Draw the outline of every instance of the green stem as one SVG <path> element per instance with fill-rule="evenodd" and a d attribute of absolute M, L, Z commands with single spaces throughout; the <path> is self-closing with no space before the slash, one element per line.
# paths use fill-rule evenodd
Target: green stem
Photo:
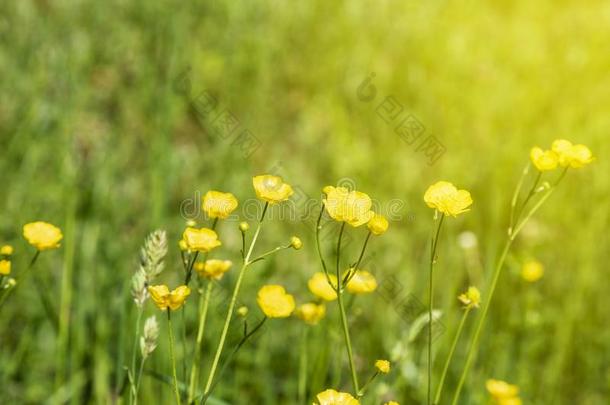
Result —
<path fill-rule="evenodd" d="M 347 318 L 343 301 L 343 289 L 340 271 L 340 260 L 342 239 L 346 224 L 344 221 L 341 226 L 337 244 L 336 272 L 337 282 L 337 295 L 343 333 L 348 356 L 354 393 L 357 397 L 359 394 L 359 388 L 357 375 L 353 358 L 353 354 L 347 319 Z"/>
<path fill-rule="evenodd" d="M 141 321 L 143 310 L 139 306 L 136 321 L 134 342 L 132 351 L 132 355 L 131 368 L 132 373 L 135 373 L 136 360 L 137 356 L 137 351 L 140 334 L 140 329 Z M 137 403 L 136 386 L 132 386 L 131 397 L 131 403 Z"/>
<path fill-rule="evenodd" d="M 146 358 L 142 356 L 139 367 L 137 378 L 136 377 L 135 390 L 134 397 L 135 397 L 134 401 L 134 405 L 137 405 L 138 401 L 138 394 L 140 386 L 142 374 L 143 374 L 143 370 Z"/>
<path fill-rule="evenodd" d="M 438 405 L 440 400 L 445 379 L 451 362 L 456 348 L 462 332 L 466 320 L 471 309 L 469 306 L 465 310 L 460 322 L 458 328 L 457 332 L 455 336 L 442 373 L 436 393 L 434 401 L 434 405 Z"/>
<path fill-rule="evenodd" d="M 246 268 L 250 265 L 250 258 L 257 240 L 260 233 L 262 223 L 268 208 L 269 203 L 265 203 L 265 205 L 249 248 L 238 276 L 233 292 L 225 320 L 219 343 L 217 348 L 209 375 L 206 384 L 204 392 L 204 396 L 210 391 L 212 384 L 224 346 L 239 291 Z"/>
<path fill-rule="evenodd" d="M 29 264 L 27 268 L 23 271 L 21 275 L 17 280 L 15 286 L 5 291 L 0 298 L 0 310 L 4 303 L 10 294 L 20 285 L 21 285 L 26 276 L 29 272 L 37 260 L 40 254 L 40 250 L 36 250 L 36 251 Z"/>
<path fill-rule="evenodd" d="M 348 284 L 356 273 L 357 269 L 358 270 L 363 258 L 369 241 L 372 234 L 373 233 L 369 231 L 366 237 L 362 247 L 361 252 L 357 261 L 353 268 L 354 268 L 354 271 L 352 271 L 347 274 L 343 284 L 346 285 Z"/>
<path fill-rule="evenodd" d="M 435 235 L 431 240 L 431 250 L 429 272 L 429 301 L 428 310 L 429 314 L 428 323 L 428 346 L 427 350 L 428 362 L 428 376 L 427 399 L 428 405 L 432 404 L 431 403 L 432 370 L 432 333 L 433 321 L 432 317 L 433 307 L 433 273 L 435 261 L 437 245 L 441 229 L 445 217 L 442 213 L 439 221 Z"/>
<path fill-rule="evenodd" d="M 213 281 L 209 280 L 205 293 L 205 297 L 202 293 L 200 296 L 200 310 L 199 308 L 200 317 L 194 356 L 194 360 L 191 368 L 188 398 L 188 404 L 193 404 L 195 392 L 197 388 L 197 383 L 199 371 L 199 364 L 201 356 L 201 348 L 203 340 L 204 332 L 211 292 L 213 287 Z"/>
<path fill-rule="evenodd" d="M 169 307 L 167 309 L 168 329 L 169 335 L 170 355 L 170 359 L 172 364 L 173 380 L 173 386 L 175 394 L 177 404 L 181 405 L 181 399 L 178 387 L 178 382 L 176 368 L 176 364 L 174 350 L 174 341 L 172 328 L 171 317 L 171 311 Z"/>
<path fill-rule="evenodd" d="M 297 393 L 297 403 L 302 404 L 306 403 L 307 372 L 308 353 L 307 348 L 307 337 L 309 328 L 307 325 L 303 325 L 302 328 L 301 339 L 299 351 L 299 371 Z"/>

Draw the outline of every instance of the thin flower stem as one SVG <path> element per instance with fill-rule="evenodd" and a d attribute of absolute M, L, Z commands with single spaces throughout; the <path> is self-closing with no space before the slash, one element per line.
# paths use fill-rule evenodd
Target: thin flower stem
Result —
<path fill-rule="evenodd" d="M 203 340 L 205 326 L 209 304 L 211 293 L 213 286 L 213 281 L 209 279 L 205 294 L 200 294 L 200 306 L 199 310 L 200 316 L 195 348 L 194 359 L 191 370 L 190 377 L 190 381 L 188 397 L 188 405 L 194 402 L 194 395 L 197 388 L 197 383 L 199 371 L 199 364 L 201 356 L 201 348 Z"/>
<path fill-rule="evenodd" d="M 170 351 L 170 359 L 172 364 L 173 380 L 173 386 L 177 404 L 181 405 L 181 399 L 178 387 L 178 382 L 176 368 L 176 364 L 174 350 L 174 341 L 172 328 L 171 317 L 171 310 L 168 306 L 167 310 L 168 328 Z"/>
<path fill-rule="evenodd" d="M 522 187 L 525 179 L 531 167 L 531 163 L 530 165 L 529 161 L 525 168 L 523 169 L 522 174 L 515 189 L 513 196 L 511 200 L 511 207 L 509 227 L 508 231 L 509 235 L 512 233 L 512 229 L 514 225 L 514 216 L 516 207 L 520 193 Z"/>
<path fill-rule="evenodd" d="M 265 203 L 265 205 L 252 240 L 239 273 L 234 289 L 227 313 L 220 339 L 214 358 L 206 384 L 204 392 L 204 396 L 210 392 L 214 378 L 223 349 L 234 310 L 240 288 L 246 268 L 251 264 L 250 259 L 252 253 L 260 232 L 262 223 L 268 208 L 269 203 Z"/>
<path fill-rule="evenodd" d="M 438 386 L 433 404 L 438 405 L 440 400 L 445 379 L 451 362 L 459 340 L 464 326 L 467 318 L 471 309 L 470 307 L 466 307 L 466 308 L 460 322 L 449 353 L 445 363 L 443 371 Z"/>
<path fill-rule="evenodd" d="M 337 243 L 336 273 L 337 281 L 337 299 L 340 311 L 341 322 L 350 366 L 352 382 L 354 390 L 354 395 L 359 396 L 359 388 L 357 375 L 353 358 L 353 354 L 347 319 L 347 318 L 343 301 L 343 289 L 340 272 L 340 260 L 342 239 L 346 223 L 343 221 L 340 231 Z"/>
<path fill-rule="evenodd" d="M 477 349 L 480 336 L 497 284 L 503 266 L 512 243 L 528 221 L 550 196 L 566 174 L 567 169 L 566 167 L 558 178 L 525 216 L 521 222 L 516 227 L 507 240 L 494 272 L 492 281 L 489 293 L 476 327 L 468 352 L 467 356 L 453 400 L 451 405 L 457 405 L 465 380 Z"/>
<path fill-rule="evenodd" d="M 435 233 L 435 237 L 431 238 L 431 250 L 429 272 L 429 297 L 428 310 L 429 314 L 428 321 L 428 346 L 427 350 L 428 362 L 428 376 L 427 399 L 428 405 L 432 404 L 431 403 L 432 370 L 432 331 L 433 321 L 432 317 L 433 307 L 433 273 L 438 241 L 441 229 L 445 217 L 442 213 Z"/>
<path fill-rule="evenodd" d="M 138 373 L 136 380 L 135 387 L 135 391 L 134 395 L 135 397 L 134 401 L 134 405 L 137 405 L 138 401 L 138 395 L 141 381 L 142 373 L 143 375 L 143 370 L 146 359 L 146 357 L 142 357 L 141 361 L 140 362 Z"/>
<path fill-rule="evenodd" d="M 372 234 L 373 233 L 369 231 L 366 237 L 362 247 L 361 252 L 357 261 L 353 268 L 354 268 L 354 271 L 350 271 L 346 276 L 343 283 L 345 285 L 347 285 L 351 280 L 356 273 L 361 263 L 363 258 L 369 241 Z"/>
<path fill-rule="evenodd" d="M 298 376 L 297 399 L 297 403 L 302 404 L 306 403 L 307 372 L 308 353 L 307 346 L 307 338 L 309 327 L 306 325 L 302 325 L 301 339 L 300 343 L 299 352 L 299 372 Z"/>
<path fill-rule="evenodd" d="M 137 354 L 137 350 L 140 334 L 140 328 L 142 315 L 143 311 L 141 307 L 138 307 L 138 311 L 136 319 L 135 328 L 135 334 L 132 352 L 132 356 L 131 367 L 132 373 L 135 373 L 136 362 Z M 133 404 L 137 403 L 137 393 L 136 391 L 137 385 L 134 387 L 132 387 L 132 391 L 131 402 Z"/>
<path fill-rule="evenodd" d="M 0 310 L 4 303 L 10 294 L 13 293 L 16 288 L 21 285 L 26 276 L 29 272 L 36 262 L 40 254 L 40 250 L 36 250 L 36 251 L 29 264 L 27 268 L 23 271 L 14 287 L 11 288 L 5 291 L 0 298 Z"/>
<path fill-rule="evenodd" d="M 366 390 L 370 384 L 374 381 L 379 374 L 379 371 L 376 371 L 371 377 L 363 386 L 360 390 L 359 397 L 363 396 L 366 391 Z"/>

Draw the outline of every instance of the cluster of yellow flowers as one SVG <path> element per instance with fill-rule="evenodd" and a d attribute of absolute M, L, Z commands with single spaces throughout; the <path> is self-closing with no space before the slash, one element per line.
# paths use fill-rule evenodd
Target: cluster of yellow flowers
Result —
<path fill-rule="evenodd" d="M 550 171 L 555 169 L 559 166 L 566 168 L 580 168 L 592 162 L 594 158 L 591 151 L 587 146 L 580 144 L 573 145 L 569 140 L 559 139 L 553 142 L 550 150 L 544 150 L 538 146 L 531 149 L 530 156 L 532 162 L 539 171 Z"/>
<path fill-rule="evenodd" d="M 509 384 L 501 380 L 489 379 L 486 383 L 486 387 L 488 391 L 497 405 L 521 405 L 522 401 L 518 395 L 520 389 L 515 385 Z"/>

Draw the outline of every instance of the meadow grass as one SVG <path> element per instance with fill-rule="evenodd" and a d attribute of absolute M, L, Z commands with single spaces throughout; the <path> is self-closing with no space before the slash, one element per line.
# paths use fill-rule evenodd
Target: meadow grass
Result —
<path fill-rule="evenodd" d="M 47 318 L 32 279 L 18 289 L 0 312 L 0 403 L 116 404 L 130 362 L 137 312 L 129 293 L 143 239 L 156 228 L 167 229 L 170 249 L 160 281 L 173 286 L 182 282 L 182 263 L 177 245 L 191 207 L 209 188 L 233 192 L 241 202 L 254 197 L 251 176 L 272 171 L 317 200 L 323 186 L 345 178 L 383 203 L 399 198 L 401 219 L 391 221 L 389 231 L 370 248 L 367 264 L 380 280 L 395 276 L 402 289 L 391 302 L 380 293 L 354 298 L 350 308 L 350 329 L 356 368 L 365 377 L 378 357 L 392 360 L 390 375 L 376 379 L 363 403 L 369 405 L 396 398 L 402 404 L 425 403 L 427 378 L 425 333 L 411 339 L 413 322 L 401 316 L 399 302 L 411 294 L 426 303 L 428 283 L 429 237 L 433 214 L 421 199 L 428 185 L 443 178 L 471 190 L 474 202 L 471 212 L 442 229 L 435 269 L 435 309 L 441 310 L 445 331 L 433 343 L 434 378 L 437 383 L 462 314 L 456 297 L 469 285 L 479 285 L 483 297 L 506 236 L 512 194 L 531 147 L 563 137 L 590 146 L 598 160 L 591 166 L 570 174 L 518 238 L 510 251 L 462 398 L 462 404 L 486 404 L 485 379 L 498 378 L 519 385 L 524 404 L 603 404 L 610 395 L 610 334 L 607 323 L 609 168 L 610 84 L 607 40 L 610 34 L 610 7 L 603 1 L 427 2 L 365 1 L 361 2 L 156 2 L 111 0 L 107 2 L 25 1 L 0 3 L 0 242 L 14 245 L 13 271 L 24 269 L 34 253 L 21 236 L 21 225 L 40 218 L 63 228 L 62 248 L 40 256 L 34 270 L 52 298 L 58 317 L 57 330 Z M 241 349 L 208 403 L 297 403 L 302 322 L 295 319 L 267 323 L 260 335 Z M 256 312 L 256 293 L 263 283 L 283 284 L 300 302 L 312 299 L 305 282 L 320 268 L 314 240 L 315 209 L 308 218 L 268 222 L 258 243 L 270 249 L 299 234 L 305 245 L 298 253 L 273 256 L 248 271 L 238 300 Z M 351 380 L 336 305 L 328 305 L 328 318 L 308 330 L 308 398 L 327 388 L 350 390 Z M 391 95 L 447 148 L 435 165 L 405 141 L 376 112 L 380 101 Z M 162 382 L 153 373 L 172 374 L 164 315 L 147 302 L 144 317 L 157 313 L 161 331 L 158 348 L 148 360 L 140 389 L 140 403 L 174 403 L 171 381 Z M 204 379 L 209 368 L 238 271 L 234 269 L 220 282 L 219 299 L 211 304 L 203 343 Z M 213 118 L 198 111 L 194 102 L 205 89 L 240 120 L 239 131 L 225 139 L 214 132 Z M 240 264 L 238 219 L 219 223 L 223 257 Z M 457 385 L 468 347 L 465 340 L 457 348 L 445 382 L 446 402 Z M 532 257 L 545 264 L 544 278 L 528 284 L 519 275 L 522 264 Z M 377 95 L 372 102 L 361 101 L 356 89 L 372 71 Z M 190 296 L 187 335 L 196 340 L 198 296 Z M 235 139 L 242 129 L 249 129 L 260 145 L 254 152 Z M 459 246 L 458 235 L 473 231 L 479 243 L 466 249 Z M 175 314 L 176 358 L 184 358 Z M 189 367 L 179 367 L 178 378 L 188 384 Z M 358 237 L 343 251 L 358 256 Z M 231 328 L 227 341 L 235 345 L 241 335 Z M 474 322 L 467 322 L 462 336 L 471 336 Z M 189 78 L 191 93 L 183 91 L 184 77 Z"/>

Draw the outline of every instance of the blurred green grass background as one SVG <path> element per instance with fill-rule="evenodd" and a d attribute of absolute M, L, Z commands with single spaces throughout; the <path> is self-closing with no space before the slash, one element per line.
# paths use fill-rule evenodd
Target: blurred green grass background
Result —
<path fill-rule="evenodd" d="M 242 201 L 252 197 L 251 175 L 274 171 L 315 199 L 323 186 L 346 178 L 379 201 L 401 200 L 405 202 L 387 234 L 374 240 L 371 252 L 378 279 L 395 275 L 405 291 L 425 301 L 427 242 L 433 219 L 421 199 L 428 184 L 443 178 L 472 191 L 475 204 L 469 214 L 447 223 L 440 246 L 436 298 L 447 331 L 435 342 L 437 378 L 460 315 L 455 296 L 469 284 L 484 285 L 505 235 L 510 197 L 532 145 L 548 146 L 557 137 L 587 144 L 598 158 L 594 165 L 570 174 L 512 250 L 462 403 L 486 404 L 485 379 L 495 377 L 520 385 L 524 404 L 604 404 L 610 397 L 610 334 L 608 327 L 608 235 L 610 92 L 610 4 L 602 1 L 435 1 L 287 2 L 275 1 L 157 2 L 113 0 L 107 1 L 5 1 L 0 4 L 0 213 L 0 242 L 15 244 L 14 271 L 24 267 L 32 253 L 20 236 L 22 224 L 39 218 L 61 226 L 66 236 L 61 250 L 42 255 L 36 269 L 63 312 L 64 330 L 59 336 L 46 319 L 32 284 L 21 286 L 0 315 L 0 402 L 13 404 L 70 403 L 113 404 L 130 355 L 135 310 L 129 295 L 129 281 L 137 265 L 138 249 L 147 233 L 157 228 L 168 229 L 172 248 L 163 280 L 177 285 L 181 269 L 176 245 L 185 222 L 180 207 L 211 188 L 234 192 Z M 359 369 L 364 377 L 377 357 L 393 359 L 396 369 L 373 388 L 364 404 L 379 404 L 394 397 L 403 404 L 421 403 L 426 392 L 423 341 L 407 342 L 409 325 L 379 293 L 357 298 L 352 307 L 352 331 Z M 303 325 L 294 319 L 270 322 L 261 337 L 242 352 L 215 395 L 230 403 L 295 403 L 298 345 Z M 310 225 L 299 220 L 270 221 L 263 230 L 261 249 L 285 242 L 293 233 L 304 237 L 305 248 L 257 265 L 247 276 L 241 300 L 255 310 L 255 292 L 265 282 L 283 283 L 301 302 L 310 299 L 305 282 L 318 267 Z M 311 395 L 327 387 L 349 388 L 349 377 L 333 304 L 326 321 L 310 331 Z M 376 114 L 376 106 L 391 94 L 445 146 L 446 153 L 433 166 Z M 256 151 L 214 134 L 212 120 L 194 109 L 193 99 L 205 90 L 219 100 L 218 111 L 228 109 L 256 137 Z M 142 403 L 172 403 L 171 388 L 148 376 L 141 389 Z M 238 261 L 239 237 L 235 221 L 221 224 L 222 256 Z M 521 263 L 532 256 L 546 265 L 544 279 L 529 285 L 518 277 Z M 148 367 L 169 374 L 165 321 L 160 344 Z M 365 103 L 357 95 L 357 87 L 373 71 L 376 99 Z M 212 320 L 204 350 L 208 363 L 223 319 L 218 313 Z M 475 252 L 460 249 L 457 236 L 464 231 L 474 231 L 479 242 Z M 465 339 L 457 353 L 446 390 L 451 393 L 465 356 Z M 236 274 L 222 280 L 229 289 Z M 183 91 L 187 76 L 192 94 Z M 356 242 L 363 232 L 352 232 Z"/>

